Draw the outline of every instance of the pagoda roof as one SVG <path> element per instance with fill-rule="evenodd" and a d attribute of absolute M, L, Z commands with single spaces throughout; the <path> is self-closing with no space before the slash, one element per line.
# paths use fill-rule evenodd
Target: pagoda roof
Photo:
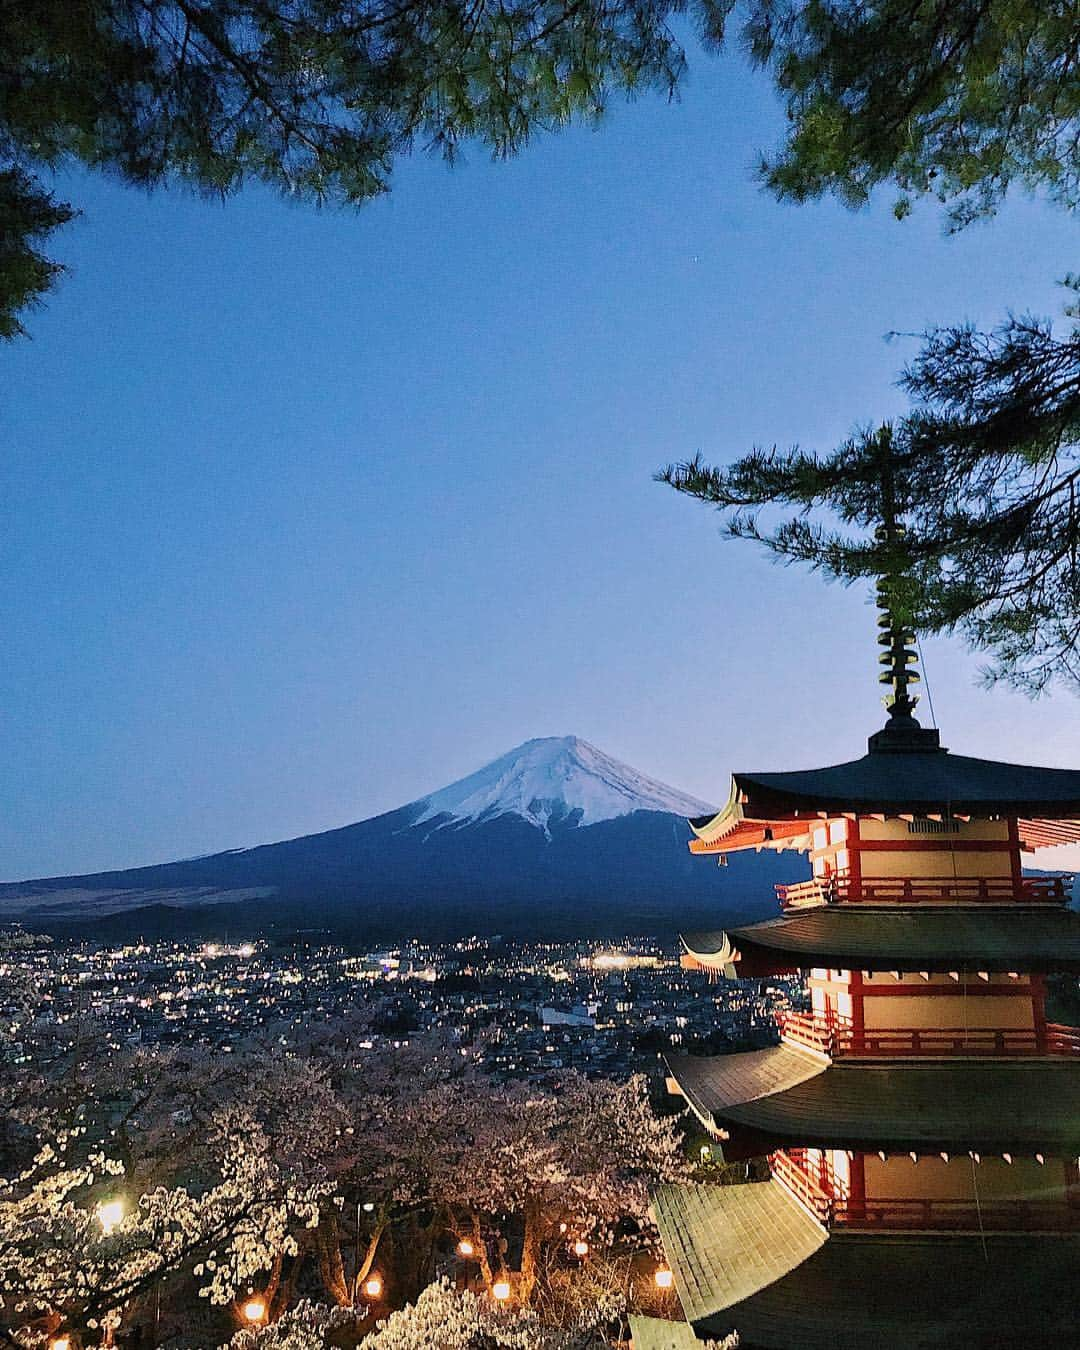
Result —
<path fill-rule="evenodd" d="M 1080 971 L 1080 913 L 1060 906 L 979 905 L 863 906 L 847 903 L 802 910 L 774 919 L 721 931 L 687 933 L 681 938 L 686 949 L 701 965 L 718 970 L 731 965 L 737 952 L 749 969 L 762 971 L 817 966 L 845 969 L 920 971 L 977 970 L 1001 972 Z"/>
<path fill-rule="evenodd" d="M 881 1350 L 954 1350 L 986 1350 L 1006 1346 L 1029 1350 L 1055 1343 L 1070 1344 L 1075 1338 L 1075 1277 L 1080 1264 L 1080 1238 L 1053 1236 L 826 1232 L 778 1181 L 732 1186 L 665 1186 L 653 1197 L 653 1211 L 686 1316 L 699 1336 L 720 1338 L 737 1330 L 744 1350 L 863 1350 L 870 1344 Z"/>
<path fill-rule="evenodd" d="M 777 1180 L 727 1187 L 696 1185 L 665 1185 L 652 1196 L 652 1209 L 684 1311 L 690 1323 L 751 1297 L 785 1275 L 820 1249 L 828 1239 L 827 1231 Z"/>
<path fill-rule="evenodd" d="M 834 1063 L 797 1048 L 784 1045 L 763 1050 L 716 1057 L 671 1057 L 668 1068 L 706 1128 L 744 1130 L 769 1143 L 819 1147 L 1004 1152 L 1026 1150 L 1075 1156 L 1080 1150 L 1080 1062 L 1066 1059 L 894 1061 L 885 1062 L 851 1058 Z"/>
<path fill-rule="evenodd" d="M 717 1118 L 729 1107 L 743 1104 L 784 1091 L 820 1074 L 828 1063 L 823 1057 L 798 1047 L 780 1045 L 756 1051 L 710 1056 L 673 1055 L 666 1060 L 668 1069 L 683 1095 L 705 1127 L 714 1133 L 719 1133 L 720 1124 Z"/>
<path fill-rule="evenodd" d="M 701 1350 L 700 1343 L 692 1327 L 685 1321 L 680 1322 L 632 1314 L 628 1317 L 633 1350 Z"/>
<path fill-rule="evenodd" d="M 817 813 L 905 814 L 1019 818 L 1022 822 L 1021 836 L 1028 848 L 1080 839 L 1080 770 L 1026 766 L 956 755 L 940 748 L 902 751 L 873 751 L 856 760 L 821 768 L 779 773 L 735 773 L 728 803 L 718 814 L 691 819 L 691 827 L 701 842 L 733 848 L 764 846 L 797 847 Z"/>

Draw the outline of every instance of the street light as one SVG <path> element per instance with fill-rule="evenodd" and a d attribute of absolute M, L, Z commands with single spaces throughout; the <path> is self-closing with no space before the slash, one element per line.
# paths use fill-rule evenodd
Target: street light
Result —
<path fill-rule="evenodd" d="M 673 1272 L 667 1268 L 658 1268 L 654 1275 L 654 1281 L 657 1288 L 663 1290 L 667 1290 L 671 1288 L 673 1284 Z"/>
<path fill-rule="evenodd" d="M 261 1324 L 266 1317 L 267 1307 L 265 1300 L 256 1295 L 248 1299 L 243 1305 L 241 1311 L 244 1318 L 251 1325 Z"/>

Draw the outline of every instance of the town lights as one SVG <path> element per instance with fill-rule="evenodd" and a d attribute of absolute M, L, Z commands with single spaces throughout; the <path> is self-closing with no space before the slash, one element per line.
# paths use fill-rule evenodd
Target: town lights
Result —
<path fill-rule="evenodd" d="M 658 1268 L 654 1275 L 654 1280 L 656 1287 L 662 1290 L 667 1290 L 671 1288 L 673 1284 L 673 1272 L 667 1268 Z"/>
<path fill-rule="evenodd" d="M 96 1216 L 106 1237 L 123 1221 L 125 1210 L 123 1201 L 118 1198 L 98 1205 Z"/>
<path fill-rule="evenodd" d="M 495 1300 L 502 1302 L 507 1301 L 510 1297 L 511 1291 L 511 1287 L 508 1281 L 504 1280 L 500 1280 L 495 1283 L 492 1288 L 492 1295 Z"/>
<path fill-rule="evenodd" d="M 589 1250 L 589 1246 L 586 1241 L 579 1239 L 573 1245 L 573 1251 L 576 1256 L 583 1258 L 588 1255 Z"/>
<path fill-rule="evenodd" d="M 369 1277 L 363 1285 L 363 1291 L 366 1297 L 373 1300 L 379 1299 L 383 1290 L 383 1282 L 380 1276 L 376 1274 Z"/>
<path fill-rule="evenodd" d="M 249 1324 L 254 1325 L 262 1323 L 266 1316 L 267 1309 L 265 1301 L 261 1297 L 253 1296 L 244 1303 L 241 1310 L 243 1317 Z"/>
<path fill-rule="evenodd" d="M 468 1258 L 474 1256 L 474 1247 L 471 1241 L 463 1238 L 457 1245 L 457 1249 L 458 1255 L 464 1258 Z"/>

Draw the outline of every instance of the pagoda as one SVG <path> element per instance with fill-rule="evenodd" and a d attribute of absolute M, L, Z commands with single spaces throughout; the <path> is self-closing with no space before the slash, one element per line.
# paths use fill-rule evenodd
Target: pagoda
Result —
<path fill-rule="evenodd" d="M 1069 907 L 1071 877 L 1023 872 L 1024 855 L 1045 846 L 1080 841 L 1080 771 L 1022 766 L 953 755 L 915 717 L 916 650 L 884 598 L 880 637 L 889 716 L 862 758 L 821 769 L 734 775 L 728 804 L 715 816 L 693 820 L 692 853 L 721 856 L 743 849 L 797 849 L 809 855 L 811 876 L 798 884 L 779 887 L 780 917 L 719 932 L 684 934 L 684 965 L 721 977 L 805 974 L 809 1009 L 780 1018 L 780 1044 L 750 1053 L 669 1060 L 670 1080 L 730 1160 L 767 1156 L 770 1178 L 741 1185 L 663 1187 L 652 1207 L 686 1319 L 698 1336 L 721 1338 L 737 1330 L 743 1350 L 964 1350 L 1076 1344 L 1080 1330 L 1080 1032 L 1046 1020 L 1046 975 L 1080 971 L 1080 915 Z"/>

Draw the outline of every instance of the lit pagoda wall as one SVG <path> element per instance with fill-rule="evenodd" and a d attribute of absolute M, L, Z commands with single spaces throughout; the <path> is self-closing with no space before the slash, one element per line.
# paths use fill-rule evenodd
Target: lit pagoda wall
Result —
<path fill-rule="evenodd" d="M 812 968 L 808 982 L 814 1018 L 825 1027 L 836 1026 L 855 1035 L 894 1030 L 969 1029 L 973 1031 L 1017 1031 L 1040 1037 L 1045 1029 L 1044 984 L 1041 978 L 987 972 L 983 978 L 976 974 L 914 973 L 870 972 Z M 845 1047 L 849 1052 L 860 1053 L 858 1042 Z M 865 1052 L 874 1053 L 875 1046 L 868 1046 Z"/>
<path fill-rule="evenodd" d="M 823 820 L 810 831 L 810 860 L 814 877 L 821 879 L 834 875 L 849 875 L 854 882 L 907 878 L 983 878 L 1000 882 L 1020 877 L 1020 846 L 1013 821 L 945 822 L 861 817 Z"/>

